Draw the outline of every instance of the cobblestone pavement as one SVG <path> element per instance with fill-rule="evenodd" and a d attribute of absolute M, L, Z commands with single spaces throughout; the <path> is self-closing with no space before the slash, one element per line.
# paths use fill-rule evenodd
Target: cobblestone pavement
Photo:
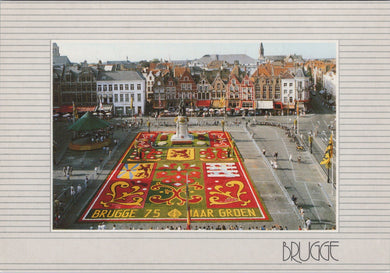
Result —
<path fill-rule="evenodd" d="M 259 125 L 250 126 L 250 121 L 254 118 L 226 118 L 226 130 L 231 133 L 245 161 L 245 165 L 273 220 L 272 222 L 239 222 L 193 223 L 193 228 L 215 229 L 219 225 L 224 225 L 229 229 L 258 229 L 264 225 L 269 229 L 275 225 L 286 227 L 291 230 L 296 230 L 299 226 L 303 227 L 304 223 L 298 208 L 303 207 L 305 218 L 309 217 L 312 222 L 312 229 L 329 229 L 335 226 L 336 196 L 335 191 L 331 184 L 326 183 L 326 176 L 320 168 L 318 163 L 308 151 L 299 152 L 295 151 L 295 145 L 280 127 Z M 53 172 L 53 197 L 63 200 L 66 206 L 65 214 L 58 224 L 57 229 L 97 229 L 97 224 L 88 224 L 76 222 L 109 173 L 138 132 L 147 130 L 146 125 L 146 118 L 144 118 L 143 126 L 138 128 L 115 128 L 113 137 L 118 140 L 118 145 L 110 145 L 111 153 L 101 150 L 81 152 L 73 151 L 66 148 L 72 137 L 71 133 L 66 131 L 67 122 L 54 122 L 54 139 L 58 146 L 55 157 L 56 161 Z M 174 229 L 179 227 L 184 228 L 185 223 L 106 223 L 107 230 L 114 228 L 123 230 L 134 229 Z M 219 121 L 223 118 L 190 118 L 190 130 L 222 130 Z M 162 131 L 174 131 L 173 118 L 164 118 L 159 120 L 151 119 L 151 130 Z M 70 197 L 70 188 L 72 184 L 75 189 L 80 185 L 81 191 L 73 201 Z M 63 171 L 63 167 L 68 165 L 74 167 L 69 182 Z M 270 163 L 273 159 L 273 152 L 278 152 L 278 169 L 273 169 Z M 114 119 L 110 121 L 114 125 L 126 121 L 120 119 Z M 292 194 L 297 197 L 297 206 L 293 203 L 291 199 Z M 84 184 L 86 175 L 89 179 L 88 188 Z M 302 162 L 298 164 L 297 159 L 298 153 L 302 158 Z M 289 161 L 289 154 L 293 154 L 293 161 Z M 266 148 L 266 156 L 261 152 Z M 259 121 L 264 117 L 257 117 Z M 97 166 L 99 171 L 94 172 Z"/>

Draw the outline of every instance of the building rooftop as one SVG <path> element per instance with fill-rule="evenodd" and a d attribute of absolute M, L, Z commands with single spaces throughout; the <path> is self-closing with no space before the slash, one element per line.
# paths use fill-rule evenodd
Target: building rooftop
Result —
<path fill-rule="evenodd" d="M 237 60 L 240 64 L 251 64 L 256 63 L 256 60 L 250 57 L 245 54 L 224 54 L 220 55 L 215 54 L 211 55 L 205 55 L 201 58 L 196 60 L 196 61 L 204 64 L 204 65 L 208 65 L 209 64 L 213 61 L 224 61 L 230 64 L 234 64 Z"/>
<path fill-rule="evenodd" d="M 144 78 L 139 72 L 133 71 L 117 71 L 113 72 L 105 72 L 100 75 L 99 74 L 98 80 L 113 81 L 117 81 L 136 80 L 144 80 Z"/>

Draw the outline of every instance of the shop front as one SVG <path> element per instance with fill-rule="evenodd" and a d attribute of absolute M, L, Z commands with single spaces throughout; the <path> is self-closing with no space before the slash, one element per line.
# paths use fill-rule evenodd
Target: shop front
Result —
<path fill-rule="evenodd" d="M 257 101 L 257 103 L 256 112 L 261 115 L 264 115 L 273 111 L 274 107 L 273 101 L 271 100 L 265 101 L 267 100 L 262 100 L 264 101 Z"/>

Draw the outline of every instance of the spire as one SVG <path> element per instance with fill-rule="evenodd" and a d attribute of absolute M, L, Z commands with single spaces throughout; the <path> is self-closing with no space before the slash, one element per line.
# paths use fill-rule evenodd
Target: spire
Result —
<path fill-rule="evenodd" d="M 264 59 L 264 49 L 262 41 L 260 44 L 259 55 L 259 59 L 262 60 Z"/>

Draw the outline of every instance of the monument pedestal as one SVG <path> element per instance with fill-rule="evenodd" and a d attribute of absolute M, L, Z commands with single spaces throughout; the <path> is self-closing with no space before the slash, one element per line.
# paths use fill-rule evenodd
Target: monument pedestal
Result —
<path fill-rule="evenodd" d="M 192 135 L 188 133 L 188 124 L 187 117 L 185 116 L 178 116 L 176 119 L 176 132 L 171 138 L 172 144 L 192 144 L 193 140 L 193 136 Z"/>

